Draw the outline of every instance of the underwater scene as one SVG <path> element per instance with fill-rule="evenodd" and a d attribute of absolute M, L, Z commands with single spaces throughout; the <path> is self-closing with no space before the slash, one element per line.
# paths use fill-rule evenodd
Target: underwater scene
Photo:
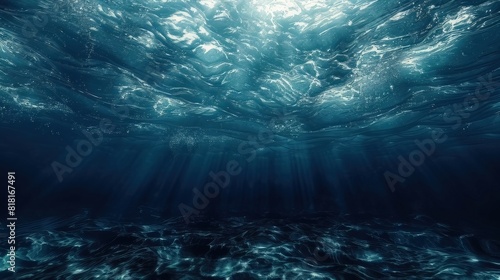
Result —
<path fill-rule="evenodd" d="M 0 244 L 1 260 L 0 279 L 384 279 L 500 279 L 500 1 L 493 0 L 139 0 L 1 0 L 0 5 L 0 178 L 4 178 L 0 199 Z"/>

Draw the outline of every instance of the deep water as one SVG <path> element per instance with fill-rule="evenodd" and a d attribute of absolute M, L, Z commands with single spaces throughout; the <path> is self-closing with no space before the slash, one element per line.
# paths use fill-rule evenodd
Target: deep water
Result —
<path fill-rule="evenodd" d="M 407 222 L 364 217 L 319 215 L 289 219 L 267 218 L 234 218 L 202 221 L 193 226 L 187 226 L 182 219 L 161 219 L 145 222 L 141 220 L 122 223 L 107 219 L 90 219 L 84 214 L 68 219 L 44 219 L 28 226 L 26 232 L 41 226 L 49 230 L 23 235 L 26 239 L 26 245 L 18 251 L 22 257 L 18 262 L 25 272 L 19 279 L 249 279 L 497 279 L 500 266 L 500 243 L 488 233 L 468 230 L 467 234 L 423 216 L 418 216 Z"/>
<path fill-rule="evenodd" d="M 6 256 L 0 278 L 41 279 L 171 279 L 325 279 L 499 279 L 500 275 L 500 147 L 500 2 L 492 0 L 451 1 L 279 0 L 126 1 L 122 0 L 22 1 L 0 1 L 0 173 L 16 172 L 17 273 L 9 272 Z M 0 225 L 4 229 L 8 212 L 3 210 Z M 2 191 L 2 201 L 7 201 L 7 191 Z M 0 243 L 8 251 L 7 240 Z"/>

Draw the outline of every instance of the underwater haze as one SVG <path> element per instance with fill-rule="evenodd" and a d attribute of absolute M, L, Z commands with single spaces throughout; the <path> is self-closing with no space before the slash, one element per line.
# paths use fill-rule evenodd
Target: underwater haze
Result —
<path fill-rule="evenodd" d="M 0 274 L 1 279 L 449 279 L 500 279 L 500 83 L 500 2 L 492 0 L 447 1 L 441 0 L 400 1 L 364 0 L 184 0 L 41 0 L 19 1 L 3 0 L 0 4 L 0 171 L 9 187 L 2 191 L 2 227 L 10 230 L 0 233 L 0 247 L 6 254 Z M 16 217 L 16 250 L 10 250 L 11 220 Z M 11 212 L 12 195 L 15 187 L 15 213 Z M 15 251 L 15 270 L 12 264 L 11 251 Z"/>

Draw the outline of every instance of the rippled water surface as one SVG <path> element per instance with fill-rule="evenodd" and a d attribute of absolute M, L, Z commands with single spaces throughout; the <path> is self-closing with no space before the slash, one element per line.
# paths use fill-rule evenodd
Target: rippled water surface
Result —
<path fill-rule="evenodd" d="M 110 105 L 130 105 L 129 119 L 114 131 L 114 135 L 169 145 L 171 149 L 211 145 L 212 152 L 221 141 L 227 145 L 270 126 L 278 135 L 273 146 L 302 149 L 320 144 L 339 145 L 364 145 L 366 141 L 384 141 L 385 145 L 414 137 L 444 124 L 443 115 L 449 105 L 457 102 L 480 85 L 479 77 L 483 76 L 490 82 L 498 80 L 499 38 L 499 5 L 497 1 L 367 1 L 363 0 L 253 1 L 104 1 L 32 1 L 20 3 L 9 1 L 2 5 L 1 48 L 2 76 L 0 82 L 2 103 L 11 105 L 1 111 L 6 122 L 18 123 L 27 117 L 44 130 L 57 135 L 60 125 L 75 127 L 72 122 L 59 123 L 63 119 L 79 118 L 77 127 L 98 125 L 96 119 L 117 117 Z M 472 135 L 484 135 L 496 125 L 499 99 L 495 96 L 467 122 L 481 121 L 480 125 L 468 125 L 463 129 Z"/>

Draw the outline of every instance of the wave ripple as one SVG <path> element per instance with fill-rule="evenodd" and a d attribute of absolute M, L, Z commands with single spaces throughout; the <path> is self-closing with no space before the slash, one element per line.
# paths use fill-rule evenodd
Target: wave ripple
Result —
<path fill-rule="evenodd" d="M 93 279 L 97 278 L 114 279 L 379 279 L 493 279 L 500 276 L 500 241 L 475 232 L 465 232 L 433 221 L 421 215 L 408 222 L 397 222 L 379 219 L 367 219 L 348 216 L 340 217 L 321 217 L 292 219 L 264 218 L 233 218 L 214 221 L 204 220 L 187 227 L 180 218 L 147 223 L 119 222 L 104 219 L 94 220 L 78 215 L 64 223 L 60 221 L 44 222 L 43 228 L 53 228 L 42 232 L 36 231 L 36 226 L 25 228 L 22 236 L 24 245 L 18 251 L 19 279 L 33 279 L 33 275 L 39 275 L 43 279 Z"/>
<path fill-rule="evenodd" d="M 17 122 L 21 119 L 43 118 L 43 126 L 52 128 L 52 134 L 58 134 L 65 125 L 57 120 L 71 119 L 83 126 L 94 126 L 96 119 L 117 117 L 109 105 L 120 103 L 130 107 L 130 116 L 114 134 L 155 141 L 179 135 L 180 126 L 194 130 L 186 139 L 194 138 L 197 144 L 246 138 L 247 133 L 254 135 L 281 112 L 286 112 L 289 122 L 280 125 L 278 145 L 290 148 L 350 142 L 356 145 L 365 136 L 385 143 L 429 132 L 430 128 L 444 126 L 443 114 L 450 105 L 464 98 L 477 86 L 482 75 L 491 74 L 493 81 L 498 81 L 499 18 L 500 4 L 496 1 L 379 1 L 375 0 L 241 1 L 159 1 L 83 0 L 57 4 L 43 0 L 3 5 L 0 13 L 5 20 L 0 25 L 0 87 L 4 93 L 0 97 L 2 115 L 16 115 L 16 119 L 2 118 L 2 122 Z M 476 136 L 492 130 L 500 102 L 495 95 L 474 119 L 479 125 L 466 132 Z M 27 21 L 35 30 L 26 31 Z"/>

